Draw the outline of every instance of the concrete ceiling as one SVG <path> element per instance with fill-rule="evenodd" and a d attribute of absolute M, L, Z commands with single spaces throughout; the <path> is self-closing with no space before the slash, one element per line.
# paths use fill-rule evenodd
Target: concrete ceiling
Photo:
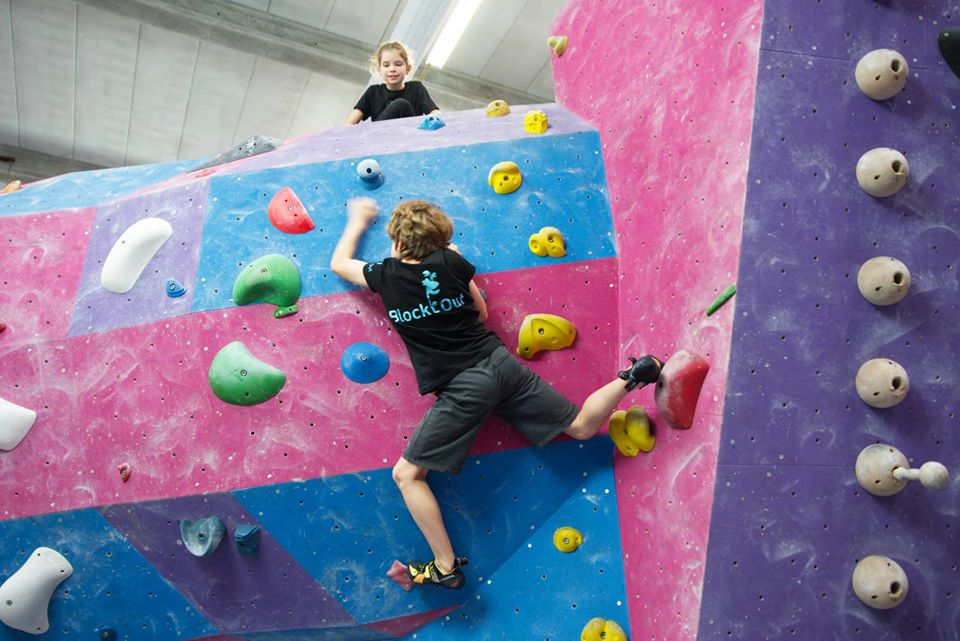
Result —
<path fill-rule="evenodd" d="M 451 0 L 0 0 L 0 178 L 31 180 L 81 169 L 188 159 L 213 155 L 255 134 L 287 139 L 340 125 L 370 80 L 365 61 L 379 42 L 395 35 L 397 27 L 430 31 L 411 36 L 422 42 L 432 42 L 437 21 L 422 17 L 438 7 L 441 14 Z M 553 101 L 548 29 L 566 0 L 484 0 L 443 70 L 425 66 L 417 72 L 443 111 L 477 108 L 498 97 L 516 105 Z"/>

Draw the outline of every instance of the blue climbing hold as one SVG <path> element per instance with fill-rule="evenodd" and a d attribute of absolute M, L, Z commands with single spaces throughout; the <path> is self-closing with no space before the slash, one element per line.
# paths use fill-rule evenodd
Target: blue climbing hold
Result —
<path fill-rule="evenodd" d="M 258 525 L 248 524 L 238 524 L 234 531 L 234 536 L 235 542 L 240 553 L 245 556 L 255 556 L 259 550 L 261 529 Z"/>
<path fill-rule="evenodd" d="M 427 115 L 421 123 L 418 128 L 426 130 L 436 130 L 446 126 L 443 120 L 437 116 L 433 115 Z"/>
<path fill-rule="evenodd" d="M 358 342 L 349 346 L 343 353 L 341 360 L 341 369 L 346 377 L 353 382 L 365 384 L 379 380 L 387 373 L 390 364 L 388 355 L 383 349 L 374 344 L 366 342 Z"/>
<path fill-rule="evenodd" d="M 225 532 L 225 527 L 222 521 L 216 516 L 210 516 L 193 521 L 186 519 L 180 520 L 180 532 L 182 541 L 189 552 L 195 556 L 201 557 L 210 555 L 219 545 Z"/>
<path fill-rule="evenodd" d="M 117 635 L 116 631 L 110 628 L 104 628 L 99 631 L 99 634 L 101 641 L 117 641 Z"/>
<path fill-rule="evenodd" d="M 357 172 L 363 186 L 367 191 L 375 190 L 382 186 L 385 180 L 378 162 L 373 159 L 366 159 L 357 164 Z"/>
<path fill-rule="evenodd" d="M 184 295 L 186 291 L 185 287 L 176 279 L 167 279 L 165 287 L 166 294 L 171 298 L 178 298 Z"/>

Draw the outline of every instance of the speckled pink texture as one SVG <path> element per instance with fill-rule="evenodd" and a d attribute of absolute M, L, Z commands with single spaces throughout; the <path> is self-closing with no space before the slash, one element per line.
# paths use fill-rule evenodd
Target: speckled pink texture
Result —
<path fill-rule="evenodd" d="M 558 101 L 600 129 L 619 249 L 620 341 L 625 351 L 667 356 L 683 348 L 700 354 L 711 364 L 691 430 L 671 430 L 656 414 L 651 390 L 643 390 L 624 404 L 643 403 L 658 426 L 656 447 L 651 454 L 627 460 L 617 455 L 616 468 L 632 639 L 681 641 L 696 638 L 735 299 L 708 318 L 703 310 L 725 286 L 736 282 L 744 204 L 762 12 L 761 0 L 648 2 L 571 0 L 551 31 L 570 37 L 565 54 L 553 60 Z"/>
<path fill-rule="evenodd" d="M 0 477 L 15 481 L 4 488 L 0 514 L 4 519 L 106 504 L 205 493 L 392 466 L 433 396 L 419 397 L 405 348 L 386 320 L 381 301 L 368 291 L 301 299 L 299 314 L 278 320 L 272 317 L 272 306 L 260 305 L 199 313 L 103 333 L 20 344 L 0 341 L 0 358 L 5 370 L 0 396 L 39 412 L 37 424 L 17 448 L 0 456 Z M 479 275 L 476 280 L 489 296 L 490 325 L 515 350 L 519 326 L 526 313 L 546 312 L 565 316 L 578 328 L 578 339 L 570 350 L 539 353 L 530 365 L 578 404 L 592 389 L 612 380 L 623 363 L 617 352 L 615 258 Z M 206 375 L 216 351 L 233 340 L 241 340 L 254 356 L 286 372 L 288 382 L 278 395 L 261 405 L 240 408 L 220 401 L 211 392 Z M 384 379 L 368 385 L 353 384 L 342 375 L 338 365 L 343 350 L 357 340 L 378 343 L 389 353 L 392 365 Z M 527 445 L 513 430 L 492 420 L 475 444 L 475 454 Z M 133 468 L 129 482 L 122 482 L 117 467 L 126 462 Z"/>

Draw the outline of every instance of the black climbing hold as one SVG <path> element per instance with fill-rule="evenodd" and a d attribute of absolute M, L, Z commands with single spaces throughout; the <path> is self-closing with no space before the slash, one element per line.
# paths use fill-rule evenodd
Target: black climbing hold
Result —
<path fill-rule="evenodd" d="M 938 39 L 938 46 L 943 57 L 955 75 L 960 79 L 960 27 L 951 27 L 940 32 Z"/>

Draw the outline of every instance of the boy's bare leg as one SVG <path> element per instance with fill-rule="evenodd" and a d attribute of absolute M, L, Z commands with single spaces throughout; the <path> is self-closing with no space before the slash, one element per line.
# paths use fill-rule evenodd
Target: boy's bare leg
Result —
<path fill-rule="evenodd" d="M 428 469 L 410 462 L 401 457 L 393 468 L 393 478 L 401 492 L 405 503 L 410 513 L 434 554 L 434 559 L 441 571 L 445 573 L 451 571 L 455 563 L 455 555 L 443 522 L 439 505 L 426 480 Z"/>
<path fill-rule="evenodd" d="M 619 404 L 628 393 L 622 380 L 618 378 L 605 385 L 589 395 L 583 404 L 579 413 L 565 433 L 574 438 L 580 440 L 592 438 L 609 418 Z"/>

